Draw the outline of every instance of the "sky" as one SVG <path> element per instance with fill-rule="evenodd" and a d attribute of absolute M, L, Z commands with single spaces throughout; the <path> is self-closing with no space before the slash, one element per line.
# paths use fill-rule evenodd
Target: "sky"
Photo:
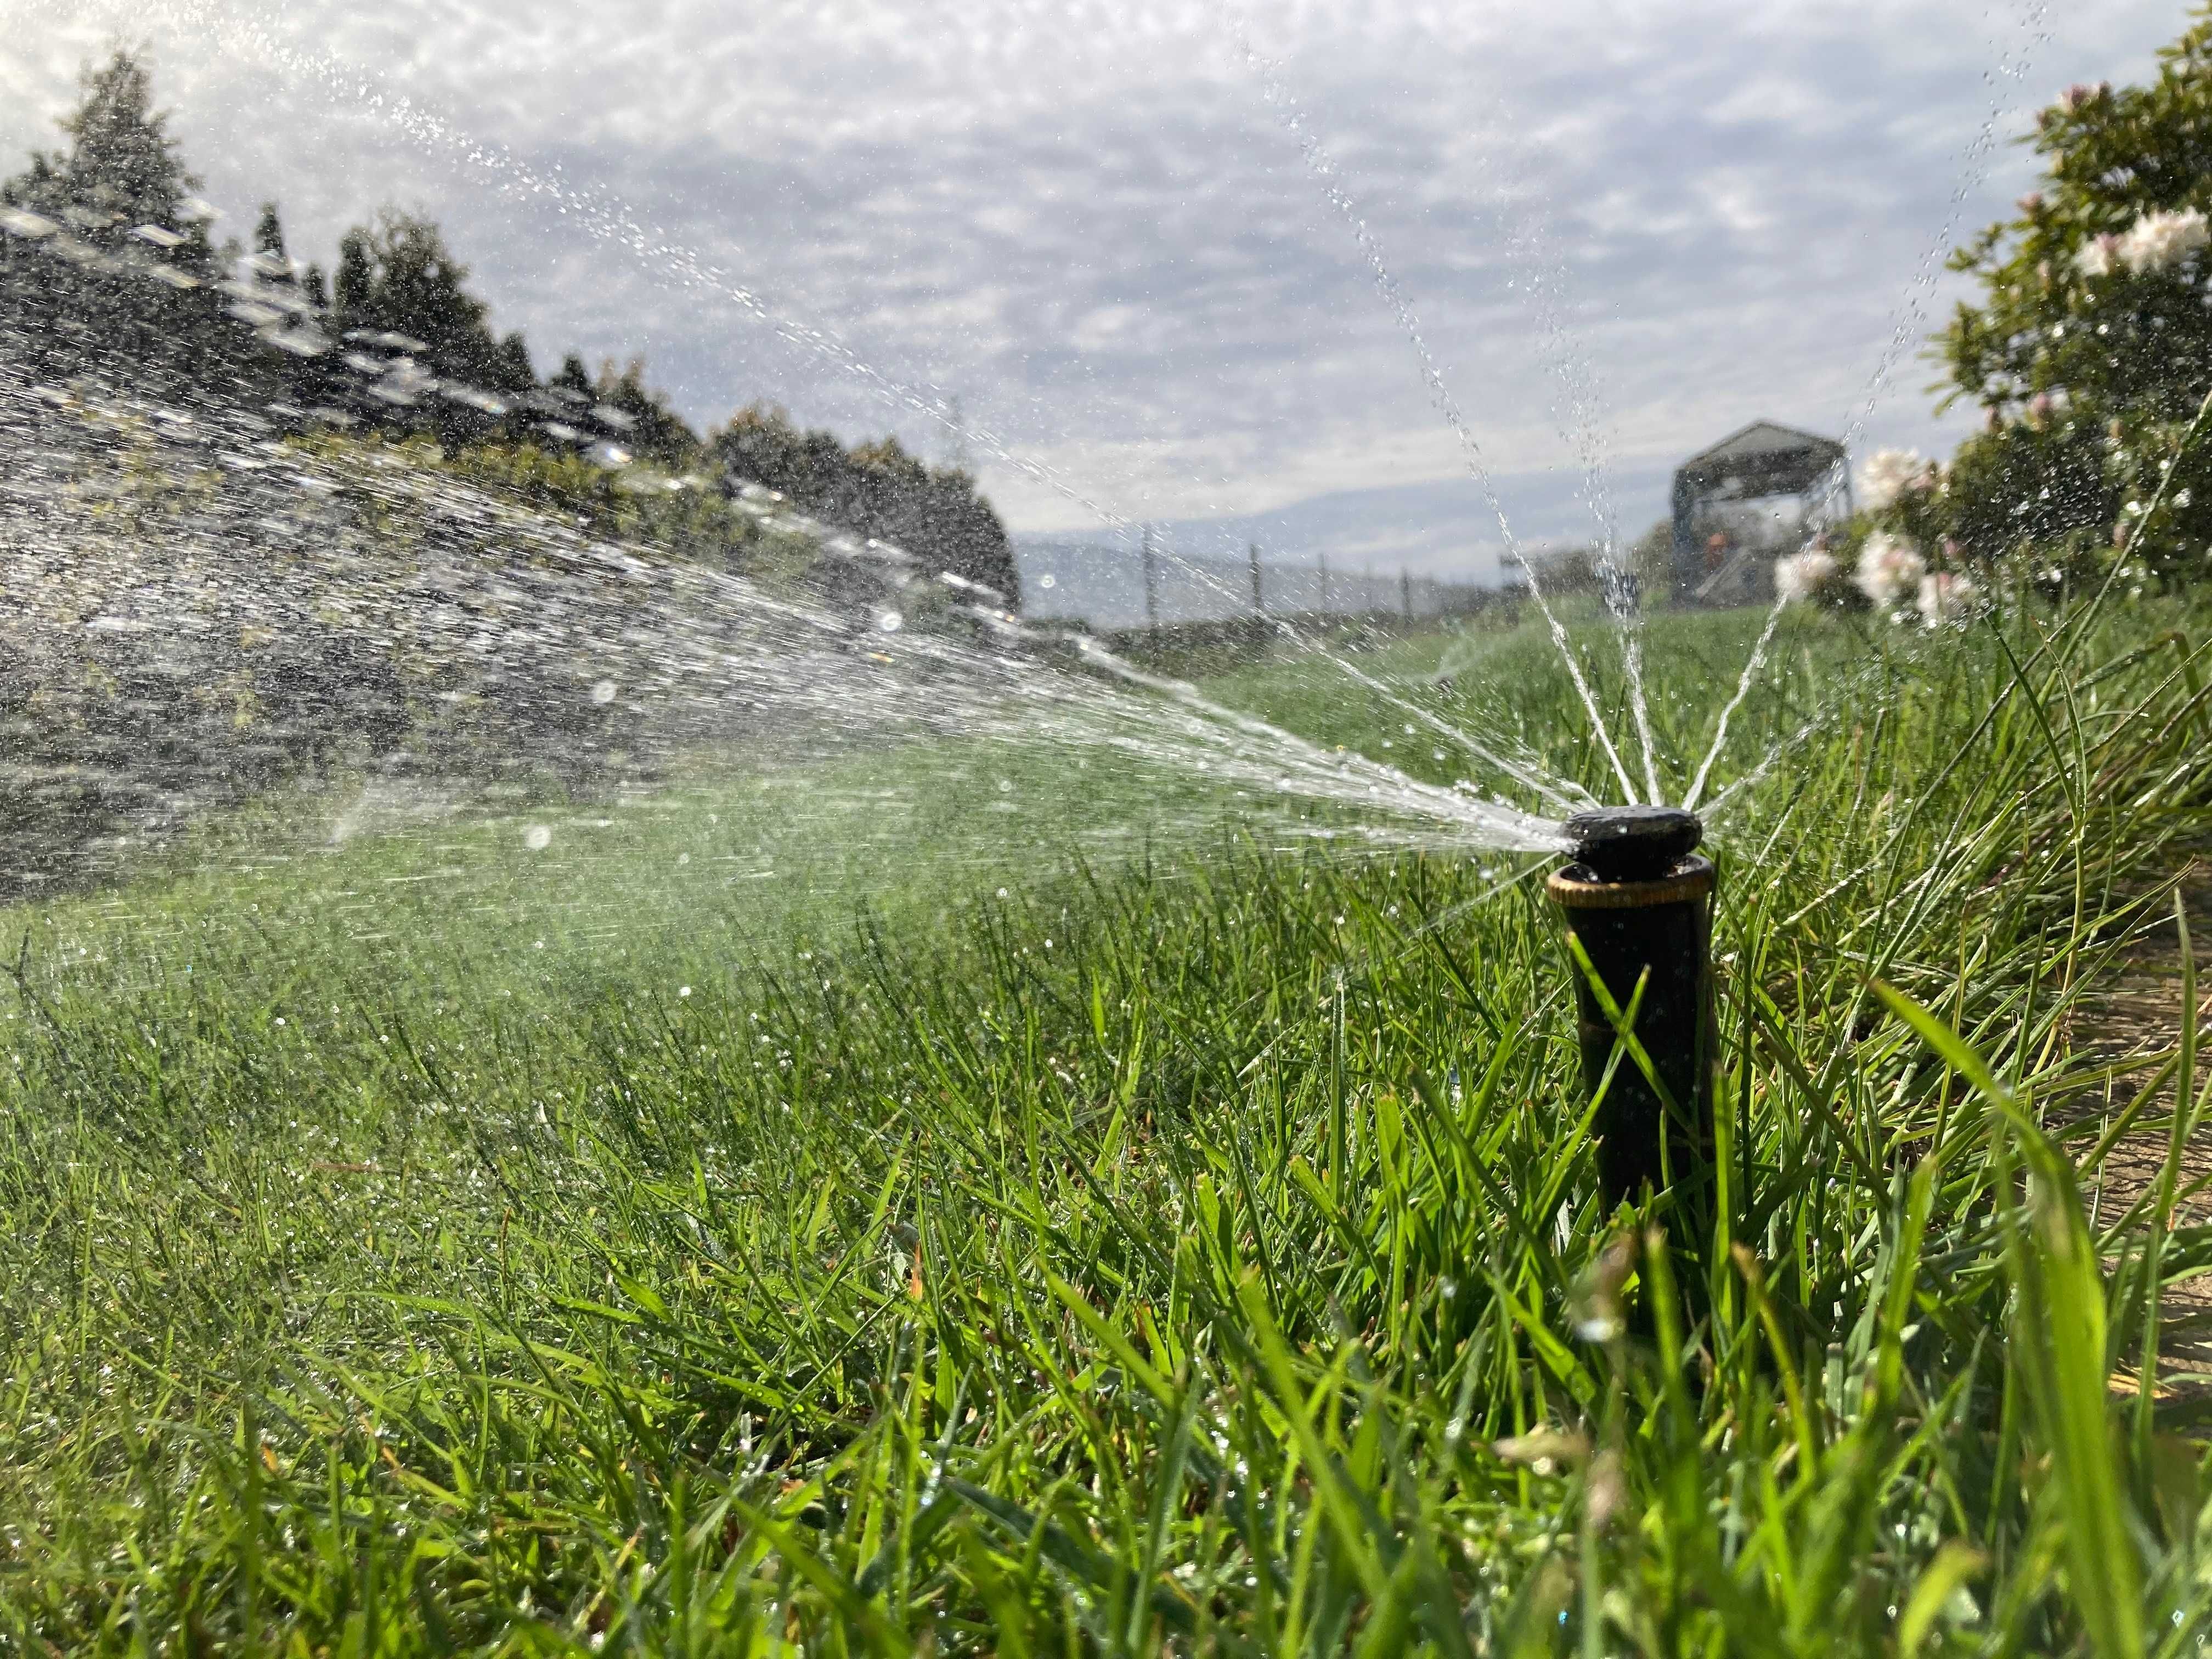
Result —
<path fill-rule="evenodd" d="M 702 427 L 758 399 L 851 439 L 892 431 L 928 459 L 969 465 L 1013 531 L 1036 538 L 1125 538 L 1156 521 L 1194 552 L 1263 539 L 1270 557 L 1486 580 L 1507 546 L 1638 535 L 1661 514 L 1674 463 L 1760 416 L 1873 447 L 1948 450 L 1972 416 L 1936 416 L 1924 338 L 1966 289 L 1942 264 L 1951 241 L 2008 212 L 2035 170 L 2020 135 L 2068 82 L 2142 78 L 2186 17 L 2178 0 L 1709 3 L 1709 0 L 1298 0 L 1266 7 L 1231 0 L 380 0 L 375 6 L 258 0 L 0 0 L 0 166 L 53 139 L 81 65 L 120 40 L 144 48 L 187 159 L 241 239 L 263 198 L 280 201 L 295 255 L 329 261 L 341 230 L 391 201 L 437 218 L 503 327 L 523 328 L 544 372 L 564 352 L 647 362 L 649 377 Z"/>

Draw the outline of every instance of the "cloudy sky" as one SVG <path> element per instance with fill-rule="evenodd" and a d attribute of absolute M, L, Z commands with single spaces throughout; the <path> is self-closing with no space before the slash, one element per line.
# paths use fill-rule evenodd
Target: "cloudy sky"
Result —
<path fill-rule="evenodd" d="M 118 39 L 144 45 L 189 157 L 240 235 L 264 196 L 283 203 L 295 253 L 327 259 L 343 228 L 391 200 L 439 218 L 505 325 L 525 329 L 540 362 L 644 354 L 655 380 L 702 424 L 759 398 L 850 436 L 893 430 L 933 459 L 965 455 L 1015 530 L 1081 538 L 1152 520 L 1261 532 L 1282 551 L 1477 576 L 1492 569 L 1504 520 L 1530 540 L 1641 530 L 1660 514 L 1672 462 L 1759 415 L 1873 445 L 1948 447 L 1960 423 L 1936 420 L 1918 343 L 1958 291 L 1940 269 L 1943 240 L 2002 214 L 2033 172 L 2017 135 L 2069 81 L 2140 77 L 2185 19 L 2180 0 L 381 0 L 375 5 L 246 0 L 0 0 L 0 153 L 10 171 L 72 99 L 79 64 Z"/>

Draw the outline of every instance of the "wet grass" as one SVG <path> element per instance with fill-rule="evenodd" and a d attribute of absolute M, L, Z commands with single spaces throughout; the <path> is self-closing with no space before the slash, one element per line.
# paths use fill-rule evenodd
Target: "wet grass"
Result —
<path fill-rule="evenodd" d="M 1557 932 L 1524 860 L 1291 854 L 1235 830 L 1079 860 L 1055 827 L 1117 817 L 1072 772 L 1024 782 L 1058 815 L 979 863 L 928 851 L 976 823 L 961 779 L 884 844 L 781 804 L 723 828 L 724 796 L 569 823 L 526 860 L 523 815 L 252 868 L 251 836 L 198 872 L 8 917 L 27 946 L 5 1001 L 0 1092 L 0 1645 L 20 1651 L 1141 1651 L 2193 1653 L 2212 1609 L 2203 1445 L 2156 1358 L 2161 1287 L 2212 1266 L 2212 1237 L 2169 1226 L 2205 1089 L 2192 1029 L 2124 1072 L 2076 1048 L 2079 1011 L 2131 938 L 2173 923 L 2168 885 L 2207 827 L 2209 612 L 2179 607 L 1910 644 L 1808 623 L 1747 701 L 1729 770 L 1793 732 L 1797 748 L 1723 823 L 1719 1196 L 1711 1215 L 1598 1205 Z M 1399 644 L 1364 666 L 1597 779 L 1540 638 Z M 1381 696 L 1290 663 L 1224 688 L 1321 737 L 1443 767 Z M 1680 763 L 1756 618 L 1654 624 L 1662 734 Z M 2086 1220 L 2079 1186 L 2119 1139 L 2157 1131 L 2173 1171 L 2126 1214 Z M 775 830 L 804 904 L 696 872 Z"/>

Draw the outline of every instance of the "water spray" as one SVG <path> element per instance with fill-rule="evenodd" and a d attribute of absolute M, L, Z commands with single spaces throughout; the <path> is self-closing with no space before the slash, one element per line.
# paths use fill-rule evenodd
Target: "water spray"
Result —
<path fill-rule="evenodd" d="M 1688 1181 L 1710 1163 L 1713 1052 L 1710 975 L 1710 900 L 1715 886 L 1715 866 L 1695 853 L 1704 830 L 1698 816 L 1682 808 L 1634 805 L 1580 811 L 1565 822 L 1573 861 L 1552 874 L 1547 887 L 1583 957 L 1573 962 L 1585 1087 L 1601 1102 L 1594 1125 L 1601 1190 L 1607 1205 Z M 1620 1038 L 1607 1000 L 1630 1027 L 1649 1064 L 1649 1073 Z"/>

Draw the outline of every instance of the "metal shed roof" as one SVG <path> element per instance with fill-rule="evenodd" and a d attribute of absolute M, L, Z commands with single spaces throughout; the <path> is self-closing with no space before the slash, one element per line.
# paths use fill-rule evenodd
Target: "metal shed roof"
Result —
<path fill-rule="evenodd" d="M 1733 477 L 1740 482 L 1739 494 L 1747 496 L 1801 492 L 1809 489 L 1847 458 L 1840 442 L 1764 420 L 1753 422 L 1681 464 L 1676 477 L 1703 493 Z"/>

